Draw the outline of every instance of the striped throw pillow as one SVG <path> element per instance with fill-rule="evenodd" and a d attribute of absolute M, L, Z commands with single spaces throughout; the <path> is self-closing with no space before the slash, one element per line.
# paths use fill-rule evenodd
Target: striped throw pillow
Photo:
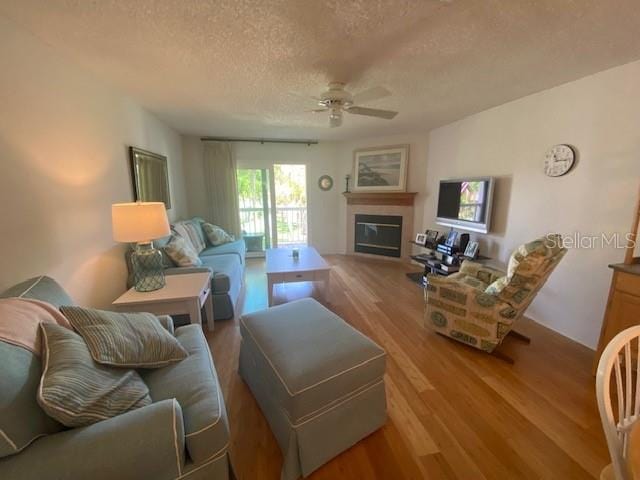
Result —
<path fill-rule="evenodd" d="M 188 220 L 184 222 L 179 222 L 173 225 L 174 231 L 184 238 L 192 247 L 198 254 L 203 251 L 207 247 L 201 233 L 197 231 L 201 229 Z"/>
<path fill-rule="evenodd" d="M 37 400 L 41 408 L 51 417 L 67 427 L 81 427 L 122 414 L 128 411 L 151 404 L 149 390 L 137 372 L 130 370 L 109 368 L 98 364 L 93 361 L 86 344 L 80 336 L 68 328 L 48 323 L 41 323 L 43 350 L 43 371 L 37 395 Z"/>
<path fill-rule="evenodd" d="M 119 367 L 142 368 L 157 368 L 181 361 L 188 356 L 187 351 L 183 348 L 175 337 L 164 328 L 156 316 L 150 313 L 122 313 L 98 310 L 72 306 L 62 306 L 61 310 L 73 327 L 85 341 L 93 359 L 100 364 Z"/>

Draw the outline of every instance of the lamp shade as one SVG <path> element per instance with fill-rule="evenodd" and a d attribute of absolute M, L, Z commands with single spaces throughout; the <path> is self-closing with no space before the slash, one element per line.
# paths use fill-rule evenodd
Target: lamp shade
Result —
<path fill-rule="evenodd" d="M 112 205 L 112 221 L 113 237 L 115 241 L 122 242 L 146 242 L 166 236 L 170 234 L 170 229 L 165 207 L 164 203 L 160 202 L 138 202 L 134 203 L 121 203 Z"/>

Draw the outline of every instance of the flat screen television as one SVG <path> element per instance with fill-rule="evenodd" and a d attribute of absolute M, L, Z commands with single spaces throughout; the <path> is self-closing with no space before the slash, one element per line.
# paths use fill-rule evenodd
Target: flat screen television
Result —
<path fill-rule="evenodd" d="M 492 177 L 445 180 L 440 180 L 436 224 L 482 233 L 488 233 L 490 229 L 492 202 L 494 181 Z"/>

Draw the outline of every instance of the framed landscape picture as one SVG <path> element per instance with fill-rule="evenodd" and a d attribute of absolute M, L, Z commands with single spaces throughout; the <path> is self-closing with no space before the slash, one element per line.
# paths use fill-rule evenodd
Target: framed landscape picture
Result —
<path fill-rule="evenodd" d="M 378 192 L 393 191 L 401 192 L 406 191 L 406 179 L 409 150 L 409 145 L 398 145 L 394 146 L 358 150 L 354 151 L 354 173 L 355 179 L 353 190 L 358 191 Z"/>

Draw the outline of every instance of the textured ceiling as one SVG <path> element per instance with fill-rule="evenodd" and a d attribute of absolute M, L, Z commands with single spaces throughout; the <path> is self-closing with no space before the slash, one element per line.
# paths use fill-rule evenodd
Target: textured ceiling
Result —
<path fill-rule="evenodd" d="M 636 0 L 244 0 L 0 0 L 0 14 L 20 25 L 63 54 L 130 95 L 181 132 L 190 134 L 335 139 L 426 130 L 494 106 L 604 69 L 640 58 L 640 9 Z M 330 80 L 346 81 L 352 94 L 381 84 L 394 94 L 366 106 L 396 110 L 401 113 L 392 121 L 347 115 L 341 128 L 328 129 L 326 114 L 302 113 L 315 106 L 309 96 L 321 94 Z"/>

